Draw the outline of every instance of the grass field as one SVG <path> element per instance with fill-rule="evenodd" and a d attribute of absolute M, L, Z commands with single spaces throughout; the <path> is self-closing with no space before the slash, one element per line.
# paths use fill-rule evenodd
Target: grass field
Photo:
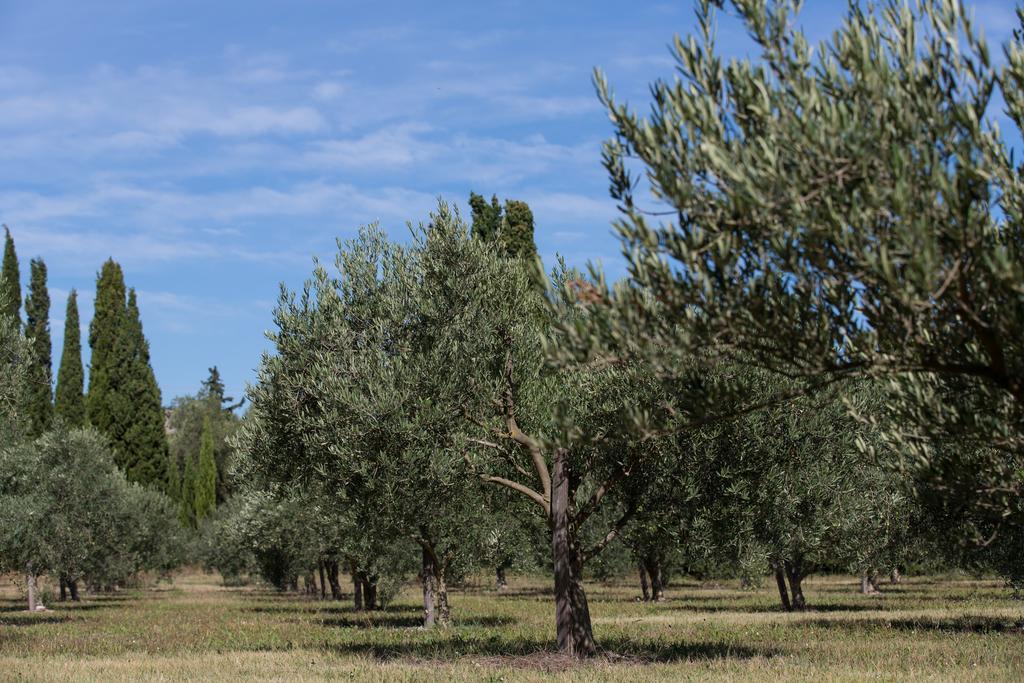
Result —
<path fill-rule="evenodd" d="M 774 678 L 809 680 L 1024 680 L 1024 603 L 1013 600 L 998 581 L 909 577 L 880 596 L 860 596 L 854 578 L 830 577 L 809 580 L 806 592 L 815 609 L 801 614 L 782 614 L 768 585 L 756 592 L 740 591 L 734 585 L 703 587 L 688 581 L 672 587 L 664 604 L 636 603 L 637 587 L 625 584 L 590 584 L 595 633 L 604 652 L 597 660 L 581 665 L 552 654 L 553 608 L 545 581 L 514 576 L 510 590 L 500 595 L 483 587 L 454 593 L 455 627 L 446 631 L 421 631 L 415 586 L 410 586 L 386 612 L 354 613 L 348 603 L 325 602 L 254 588 L 223 588 L 214 574 L 186 573 L 156 589 L 87 597 L 80 605 L 50 603 L 46 613 L 28 614 L 9 580 L 0 583 L 0 679 L 7 680 L 449 680 L 681 680 L 692 679 L 759 680 Z"/>

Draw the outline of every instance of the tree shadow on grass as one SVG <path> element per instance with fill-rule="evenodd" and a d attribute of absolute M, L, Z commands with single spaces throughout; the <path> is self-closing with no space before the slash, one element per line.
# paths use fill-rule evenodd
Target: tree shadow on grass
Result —
<path fill-rule="evenodd" d="M 486 663 L 491 665 L 548 669 L 545 662 L 567 659 L 555 650 L 552 641 L 526 638 L 507 639 L 497 636 L 472 638 L 455 631 L 451 638 L 430 640 L 422 642 L 389 643 L 353 642 L 324 644 L 322 648 L 338 655 L 371 657 L 380 661 L 407 660 L 450 660 L 488 658 Z M 597 663 L 621 663 L 627 665 L 664 663 L 680 661 L 702 661 L 776 656 L 778 652 L 770 649 L 705 642 L 658 642 L 636 641 L 625 638 L 599 639 L 600 653 L 592 662 Z M 585 663 L 569 659 L 568 663 L 574 666 Z"/>
<path fill-rule="evenodd" d="M 67 615 L 53 614 L 52 612 L 31 614 L 26 611 L 21 615 L 11 613 L 8 616 L 0 617 L 0 627 L 18 627 L 31 626 L 43 624 L 55 624 L 69 621 L 73 618 Z"/>
<path fill-rule="evenodd" d="M 46 603 L 50 611 L 64 612 L 92 611 L 112 607 L 116 607 L 122 605 L 124 601 L 105 601 L 101 602 L 75 603 L 68 602 L 62 603 L 58 602 Z M 0 605 L 0 614 L 27 612 L 26 605 L 20 602 L 13 604 L 6 604 Z"/>
<path fill-rule="evenodd" d="M 1013 620 L 1007 617 L 965 616 L 951 619 L 887 619 L 883 618 L 840 620 L 812 620 L 793 625 L 798 628 L 809 627 L 828 629 L 861 630 L 893 630 L 914 632 L 967 633 L 985 634 L 996 633 L 1004 633 L 1010 635 L 1024 635 L 1024 619 Z"/>
<path fill-rule="evenodd" d="M 321 619 L 323 626 L 342 628 L 369 629 L 376 628 L 418 628 L 423 626 L 423 617 L 390 615 L 386 613 L 369 614 L 365 613 L 356 613 L 346 617 L 337 617 Z M 454 618 L 454 627 L 492 627 L 505 626 L 517 623 L 518 619 L 502 616 L 480 616 L 482 617 Z"/>
<path fill-rule="evenodd" d="M 383 610 L 357 611 L 351 606 L 343 606 L 339 604 L 330 605 L 314 603 L 295 603 L 286 605 L 262 605 L 243 607 L 244 611 L 254 613 L 294 615 L 346 614 L 354 616 L 369 616 L 389 614 L 420 614 L 423 609 L 412 606 L 402 605 L 390 606 Z"/>
<path fill-rule="evenodd" d="M 787 614 L 780 605 L 704 605 L 695 600 L 695 604 L 678 604 L 683 601 L 672 600 L 662 604 L 666 609 L 702 613 L 749 613 L 768 614 L 772 613 Z M 802 611 L 793 613 L 821 613 L 877 611 L 881 608 L 879 604 L 852 605 L 848 604 L 815 604 L 811 603 Z"/>

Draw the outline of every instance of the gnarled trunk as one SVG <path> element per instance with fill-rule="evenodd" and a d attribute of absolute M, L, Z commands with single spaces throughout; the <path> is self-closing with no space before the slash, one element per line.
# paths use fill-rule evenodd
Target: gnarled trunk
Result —
<path fill-rule="evenodd" d="M 363 594 L 364 606 L 366 610 L 377 610 L 379 606 L 377 600 L 377 577 L 368 575 L 364 572 L 361 573 L 363 588 Z"/>
<path fill-rule="evenodd" d="M 557 645 L 560 652 L 577 657 L 588 657 L 596 654 L 589 609 L 582 581 L 582 558 L 575 532 L 571 524 L 569 508 L 570 504 L 566 452 L 558 448 L 555 453 L 551 487 L 550 520 L 552 539 L 552 557 L 554 567 Z"/>
<path fill-rule="evenodd" d="M 436 578 L 437 596 L 437 620 L 439 625 L 444 628 L 448 628 L 451 624 L 451 610 L 448 598 L 447 584 L 443 568 L 439 568 Z"/>
<path fill-rule="evenodd" d="M 646 569 L 650 582 L 650 600 L 659 602 L 664 600 L 664 577 L 661 564 L 656 560 L 647 560 Z"/>
<path fill-rule="evenodd" d="M 318 564 L 318 568 L 320 588 L 320 599 L 325 601 L 326 597 L 326 580 L 325 563 L 321 560 Z"/>
<path fill-rule="evenodd" d="M 894 567 L 891 571 L 890 576 L 890 583 L 895 585 L 901 583 L 902 579 L 900 571 L 898 567 Z"/>
<path fill-rule="evenodd" d="M 802 562 L 785 560 L 785 566 L 788 577 L 792 601 L 792 608 L 797 611 L 803 611 L 806 607 L 806 601 L 802 589 L 802 580 L 804 577 Z"/>
<path fill-rule="evenodd" d="M 506 574 L 506 568 L 505 564 L 499 564 L 496 568 L 495 572 L 496 578 L 496 590 L 501 591 L 505 590 L 508 586 Z"/>
<path fill-rule="evenodd" d="M 65 575 L 61 574 L 59 578 L 59 602 L 65 602 L 67 598 L 67 591 L 68 587 L 67 582 Z"/>
<path fill-rule="evenodd" d="M 342 600 L 342 594 L 339 577 L 339 564 L 337 560 L 332 560 L 325 563 L 325 567 L 327 578 L 331 592 L 331 598 L 334 600 Z"/>
<path fill-rule="evenodd" d="M 789 612 L 793 611 L 786 582 L 786 577 L 782 563 L 774 564 L 774 574 L 780 596 L 782 607 L 784 611 Z"/>
<path fill-rule="evenodd" d="M 643 562 L 639 562 L 638 567 L 640 583 L 642 594 L 642 599 L 645 603 L 650 600 L 650 594 L 647 573 L 645 568 Z"/>
<path fill-rule="evenodd" d="M 421 575 L 423 595 L 423 628 L 433 628 L 436 622 L 435 613 L 435 592 L 436 570 L 433 556 L 425 546 L 422 550 L 422 558 Z"/>
<path fill-rule="evenodd" d="M 80 601 L 80 598 L 78 588 L 78 580 L 68 580 L 68 586 L 70 590 L 71 600 L 75 602 Z"/>

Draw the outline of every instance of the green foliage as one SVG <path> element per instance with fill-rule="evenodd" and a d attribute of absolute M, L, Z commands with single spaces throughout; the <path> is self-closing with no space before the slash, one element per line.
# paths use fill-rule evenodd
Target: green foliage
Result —
<path fill-rule="evenodd" d="M 216 507 L 217 468 L 214 459 L 214 446 L 212 428 L 208 417 L 204 422 L 197 466 L 194 494 L 194 511 L 195 517 L 199 522 L 210 515 Z"/>
<path fill-rule="evenodd" d="M 20 327 L 21 323 L 20 311 L 21 307 L 21 289 L 19 265 L 14 242 L 9 230 L 5 224 L 4 228 L 5 236 L 5 242 L 2 265 L 0 272 L 0 316 L 10 323 L 14 323 L 16 327 Z"/>
<path fill-rule="evenodd" d="M 114 374 L 118 366 L 126 364 L 126 359 L 117 357 L 116 351 L 124 326 L 126 292 L 121 267 L 112 260 L 107 260 L 103 265 L 97 280 L 94 314 L 89 328 L 89 344 L 91 348 L 89 383 L 86 404 L 89 424 L 115 440 L 119 437 L 121 413 L 125 411 L 118 400 L 119 396 Z"/>
<path fill-rule="evenodd" d="M 469 199 L 472 215 L 472 222 L 471 233 L 474 238 L 484 241 L 494 241 L 497 237 L 501 228 L 502 208 L 496 195 L 492 196 L 491 203 L 487 202 L 482 195 L 471 192 Z"/>
<path fill-rule="evenodd" d="M 0 444 L 15 444 L 27 433 L 27 423 L 24 399 L 28 374 L 33 356 L 32 348 L 21 335 L 18 328 L 5 319 L 0 319 Z"/>
<path fill-rule="evenodd" d="M 512 267 L 489 244 L 470 239 L 462 222 L 443 204 L 428 226 L 414 231 L 414 243 L 408 249 L 388 241 L 382 231 L 369 227 L 339 253 L 337 279 L 320 266 L 299 298 L 284 291 L 275 314 L 277 354 L 263 358 L 258 384 L 250 390 L 251 407 L 241 434 L 244 478 L 286 485 L 301 485 L 328 492 L 333 506 L 348 513 L 374 545 L 409 537 L 435 557 L 440 579 L 449 580 L 475 565 L 493 525 L 478 480 L 465 472 L 462 437 L 468 423 L 462 411 L 471 407 L 462 379 L 474 364 L 485 362 L 477 344 L 497 342 L 478 335 L 489 301 Z M 375 562 L 363 568 L 387 576 L 401 571 Z"/>
<path fill-rule="evenodd" d="M 34 353 L 34 363 L 30 366 L 26 400 L 30 423 L 30 433 L 37 437 L 49 428 L 53 420 L 52 351 L 49 316 L 50 302 L 47 284 L 47 271 L 45 263 L 40 259 L 32 259 L 30 263 L 31 278 L 28 296 L 25 301 L 26 317 L 26 336 L 32 345 Z"/>
<path fill-rule="evenodd" d="M 189 458 L 195 459 L 200 449 L 205 425 L 208 420 L 213 444 L 213 460 L 216 470 L 215 485 L 216 501 L 219 505 L 228 499 L 233 489 L 230 474 L 235 452 L 230 440 L 239 426 L 239 417 L 233 412 L 243 404 L 224 395 L 224 387 L 217 368 L 213 367 L 197 395 L 175 398 L 167 417 L 167 425 L 169 433 L 170 465 L 174 496 L 181 500 L 188 496 L 189 501 L 194 501 L 194 493 L 185 493 L 186 478 L 184 474 Z"/>
<path fill-rule="evenodd" d="M 506 200 L 503 210 L 496 196 L 492 196 L 491 202 L 487 203 L 483 196 L 470 192 L 469 204 L 472 212 L 472 225 L 471 234 L 476 239 L 497 244 L 499 250 L 509 257 L 523 258 L 531 262 L 537 258 L 537 252 L 534 237 L 534 220 L 532 212 L 527 203 L 519 200 Z"/>
<path fill-rule="evenodd" d="M 91 430 L 57 431 L 47 433 L 37 440 L 0 451 L 0 506 L 5 523 L 0 531 L 0 560 L 7 569 L 40 574 L 53 571 L 75 580 L 85 577 L 92 585 L 111 586 L 140 571 L 150 569 L 168 570 L 178 563 L 179 542 L 171 509 L 163 496 L 128 483 L 117 468 L 103 439 Z"/>
<path fill-rule="evenodd" d="M 912 7 L 893 1 L 870 7 L 852 2 L 844 25 L 814 51 L 796 24 L 790 2 L 731 1 L 757 47 L 757 61 L 723 61 L 714 40 L 714 8 L 723 2 L 699 1 L 700 35 L 675 41 L 676 79 L 654 83 L 652 112 L 645 117 L 618 103 L 600 73 L 596 83 L 616 130 L 603 155 L 623 216 L 616 224 L 629 264 L 630 285 L 610 292 L 602 285 L 594 298 L 605 305 L 569 333 L 573 358 L 600 356 L 608 350 L 639 354 L 671 375 L 671 359 L 700 353 L 736 358 L 792 376 L 801 394 L 852 376 L 891 376 L 889 448 L 905 453 L 904 464 L 962 506 L 1004 504 L 994 518 L 1013 529 L 1020 525 L 1024 440 L 1024 289 L 1023 180 L 999 128 L 989 118 L 990 103 L 1001 94 L 1015 135 L 1024 121 L 1024 51 L 1019 34 L 1004 47 L 1005 62 L 995 64 L 960 0 L 926 0 Z M 997 496 L 972 488 L 974 457 L 979 447 L 999 450 L 1008 464 L 989 470 Z M 951 440 L 976 447 L 943 450 Z M 636 188 L 650 189 L 649 205 Z"/>
<path fill-rule="evenodd" d="M 85 425 L 84 374 L 81 351 L 81 334 L 76 292 L 73 288 L 68 297 L 65 319 L 63 348 L 60 367 L 58 372 L 55 399 L 55 413 L 68 427 L 80 427 Z"/>
<path fill-rule="evenodd" d="M 172 489 L 171 475 L 160 394 L 150 363 L 148 343 L 143 332 L 134 290 L 127 292 L 127 303 L 122 270 L 117 263 L 109 259 L 103 267 L 97 281 L 96 311 L 90 327 L 90 344 L 92 348 L 89 388 L 86 406 L 89 423 L 111 439 L 117 461 L 129 480 L 167 491 Z"/>

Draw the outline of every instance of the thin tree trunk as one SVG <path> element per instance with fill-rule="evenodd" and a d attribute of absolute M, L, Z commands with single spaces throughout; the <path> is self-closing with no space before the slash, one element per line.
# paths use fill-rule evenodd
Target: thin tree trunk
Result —
<path fill-rule="evenodd" d="M 422 559 L 421 574 L 423 597 L 423 628 L 432 628 L 436 625 L 435 614 L 435 595 L 436 569 L 432 553 L 431 554 L 425 546 L 422 550 Z"/>
<path fill-rule="evenodd" d="M 642 594 L 642 599 L 645 603 L 650 600 L 650 596 L 647 573 L 644 566 L 643 562 L 639 562 L 638 567 L 640 583 Z"/>
<path fill-rule="evenodd" d="M 793 611 L 786 582 L 786 578 L 782 563 L 774 564 L 774 574 L 780 596 L 782 607 L 784 611 L 789 612 Z"/>
<path fill-rule="evenodd" d="M 339 564 L 337 560 L 330 560 L 326 565 L 327 578 L 331 591 L 331 596 L 333 600 L 342 600 L 342 594 L 339 576 Z"/>
<path fill-rule="evenodd" d="M 799 562 L 791 562 L 787 560 L 785 564 L 787 571 L 789 581 L 790 591 L 792 595 L 792 606 L 795 611 L 803 611 L 806 607 L 806 601 L 802 591 L 802 581 L 803 577 L 801 563 Z"/>
<path fill-rule="evenodd" d="M 60 590 L 59 601 L 64 603 L 67 599 L 67 581 L 65 575 L 61 574 L 59 578 L 59 592 Z"/>
<path fill-rule="evenodd" d="M 365 608 L 368 610 L 378 610 L 377 593 L 377 576 L 368 576 L 364 574 L 364 588 L 363 586 Z"/>
<path fill-rule="evenodd" d="M 355 611 L 362 611 L 364 608 L 361 573 L 356 569 L 356 565 L 353 560 L 350 564 L 351 577 L 353 583 L 354 591 L 353 598 Z"/>
<path fill-rule="evenodd" d="M 649 560 L 646 566 L 650 582 L 651 600 L 660 602 L 664 600 L 663 572 L 660 563 L 656 560 Z"/>
<path fill-rule="evenodd" d="M 28 610 L 31 612 L 35 612 L 37 607 L 37 592 L 36 577 L 30 569 L 30 572 L 26 574 L 26 578 L 28 597 Z"/>
<path fill-rule="evenodd" d="M 319 561 L 318 564 L 319 579 L 320 585 L 320 599 L 325 601 L 326 597 L 326 579 L 325 564 L 323 561 Z"/>
<path fill-rule="evenodd" d="M 588 657 L 597 653 L 593 636 L 588 604 L 582 583 L 582 559 L 571 529 L 569 510 L 570 503 L 566 453 L 562 448 L 555 451 L 550 505 L 552 541 L 552 556 L 554 568 L 557 645 L 562 653 L 577 657 Z"/>
<path fill-rule="evenodd" d="M 69 580 L 68 584 L 72 601 L 79 603 L 80 599 L 78 588 L 78 580 Z"/>

